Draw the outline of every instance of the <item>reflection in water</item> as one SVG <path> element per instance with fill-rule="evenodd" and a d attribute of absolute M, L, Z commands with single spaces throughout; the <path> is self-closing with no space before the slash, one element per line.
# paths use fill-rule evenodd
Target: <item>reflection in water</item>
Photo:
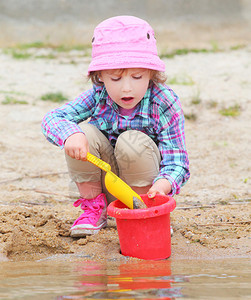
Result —
<path fill-rule="evenodd" d="M 69 295 L 57 297 L 57 300 L 70 299 L 122 299 L 157 299 L 159 298 L 169 300 L 174 299 L 178 297 L 182 297 L 181 288 L 173 287 L 170 285 L 177 280 L 177 282 L 182 282 L 186 281 L 185 277 L 180 276 L 176 277 L 171 275 L 171 262 L 162 260 L 157 262 L 149 261 L 142 261 L 135 263 L 130 263 L 122 264 L 117 268 L 114 269 L 108 266 L 104 267 L 104 265 L 93 262 L 87 263 L 85 262 L 77 266 L 76 272 L 81 275 L 77 284 L 78 292 L 70 296 Z"/>
<path fill-rule="evenodd" d="M 108 261 L 104 263 L 89 261 L 82 261 L 80 256 L 68 255 L 64 254 L 50 257 L 44 260 L 29 262 L 0 262 L 0 299 L 31 300 L 63 300 L 70 299 L 74 300 L 89 299 L 165 299 L 173 300 L 183 297 L 188 300 L 193 299 L 209 299 L 242 300 L 250 299 L 251 291 L 250 281 L 251 277 L 251 259 L 202 260 L 178 260 L 146 261 L 138 260 Z"/>

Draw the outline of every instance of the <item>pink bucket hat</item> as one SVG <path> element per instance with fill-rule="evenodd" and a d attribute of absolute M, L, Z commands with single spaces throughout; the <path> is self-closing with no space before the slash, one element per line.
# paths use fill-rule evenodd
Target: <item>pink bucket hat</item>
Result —
<path fill-rule="evenodd" d="M 102 22 L 95 28 L 92 43 L 92 60 L 88 69 L 88 75 L 91 71 L 95 71 L 111 69 L 132 68 L 145 68 L 160 71 L 165 71 L 165 64 L 158 56 L 156 44 L 156 40 L 154 36 L 154 32 L 150 25 L 145 21 L 139 18 L 132 16 L 117 16 L 108 19 Z"/>

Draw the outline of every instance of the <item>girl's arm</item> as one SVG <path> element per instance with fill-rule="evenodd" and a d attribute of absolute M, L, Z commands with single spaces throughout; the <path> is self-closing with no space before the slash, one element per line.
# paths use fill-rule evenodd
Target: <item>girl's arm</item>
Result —
<path fill-rule="evenodd" d="M 66 154 L 72 158 L 79 160 L 86 160 L 87 152 L 89 152 L 89 146 L 88 141 L 84 133 L 74 133 L 74 134 L 68 137 L 65 142 L 64 149 Z"/>
<path fill-rule="evenodd" d="M 84 133 L 77 124 L 88 119 L 92 114 L 95 108 L 94 88 L 82 93 L 82 94 L 74 100 L 65 104 L 59 108 L 53 110 L 47 113 L 43 119 L 42 124 L 42 131 L 46 138 L 52 143 L 60 147 L 60 148 L 64 148 L 64 144 L 67 139 L 72 135 L 78 133 Z"/>
<path fill-rule="evenodd" d="M 159 109 L 158 138 L 158 145 L 162 159 L 160 163 L 160 170 L 159 175 L 155 178 L 150 194 L 154 191 L 167 194 L 168 190 L 170 195 L 178 194 L 181 188 L 190 177 L 188 155 L 186 149 L 184 129 L 184 116 L 178 97 L 172 91 L 168 96 L 168 100 L 163 102 Z"/>
<path fill-rule="evenodd" d="M 152 186 L 147 193 L 149 198 L 154 198 L 156 194 L 167 195 L 171 193 L 172 189 L 172 187 L 170 183 L 167 179 L 161 178 L 156 181 L 155 182 Z"/>

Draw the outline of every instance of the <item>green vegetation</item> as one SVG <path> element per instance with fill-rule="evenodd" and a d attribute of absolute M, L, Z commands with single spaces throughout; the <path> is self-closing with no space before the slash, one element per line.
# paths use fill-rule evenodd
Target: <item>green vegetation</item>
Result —
<path fill-rule="evenodd" d="M 11 52 L 13 58 L 18 59 L 27 59 L 31 57 L 32 55 L 26 52 L 21 52 L 14 50 L 13 49 L 12 54 Z"/>
<path fill-rule="evenodd" d="M 192 103 L 190 104 L 197 105 L 201 103 L 201 99 L 197 98 L 193 98 L 191 102 Z"/>
<path fill-rule="evenodd" d="M 183 48 L 174 50 L 170 52 L 165 52 L 160 54 L 160 57 L 163 58 L 172 58 L 179 55 L 186 55 L 192 53 L 213 53 L 227 51 L 227 49 L 220 49 L 218 44 L 216 41 L 212 41 L 211 44 L 211 48 Z M 232 51 L 241 49 L 245 47 L 245 45 L 235 45 L 237 46 L 233 46 L 228 50 L 232 50 Z"/>
<path fill-rule="evenodd" d="M 241 109 L 240 105 L 236 104 L 236 105 L 228 107 L 229 108 L 224 108 L 219 111 L 220 114 L 224 116 L 235 117 L 239 116 L 240 114 Z"/>
<path fill-rule="evenodd" d="M 230 47 L 230 50 L 237 50 L 245 48 L 245 45 L 241 44 L 239 45 L 237 45 Z"/>
<path fill-rule="evenodd" d="M 229 200 L 223 200 L 223 199 L 219 201 L 219 204 L 222 205 L 228 205 L 229 204 Z"/>
<path fill-rule="evenodd" d="M 192 97 L 191 104 L 193 105 L 197 105 L 201 103 L 200 92 L 200 91 L 198 88 L 196 92 Z"/>
<path fill-rule="evenodd" d="M 40 59 L 56 59 L 57 57 L 58 56 L 53 54 L 50 54 L 46 55 L 36 55 L 35 58 Z"/>
<path fill-rule="evenodd" d="M 246 178 L 242 181 L 246 184 L 248 182 L 249 178 Z"/>
<path fill-rule="evenodd" d="M 228 146 L 228 142 L 223 140 L 224 141 L 215 141 L 213 144 L 214 146 L 219 148 L 220 147 L 227 147 Z"/>
<path fill-rule="evenodd" d="M 8 55 L 10 55 L 15 59 L 27 59 L 32 57 L 32 54 L 31 54 L 26 51 L 20 51 L 19 49 L 11 48 L 7 48 L 3 50 L 3 54 L 4 53 Z"/>
<path fill-rule="evenodd" d="M 185 119 L 192 121 L 196 121 L 197 119 L 197 115 L 194 113 L 190 113 L 186 114 L 185 112 L 184 117 L 185 115 Z"/>
<path fill-rule="evenodd" d="M 75 45 L 54 45 L 49 43 L 45 43 L 38 41 L 37 42 L 24 44 L 19 44 L 13 47 L 7 49 L 12 49 L 25 50 L 34 48 L 37 49 L 47 48 L 52 49 L 58 52 L 68 52 L 74 50 L 81 51 L 86 50 L 91 48 L 91 44 Z"/>
<path fill-rule="evenodd" d="M 213 100 L 210 100 L 207 104 L 208 108 L 216 108 L 218 105 L 217 101 Z"/>
<path fill-rule="evenodd" d="M 24 44 L 19 44 L 15 47 L 18 49 L 22 49 L 22 50 L 26 49 L 35 48 L 44 48 L 45 46 L 45 44 L 43 42 L 37 41 L 36 42 Z"/>
<path fill-rule="evenodd" d="M 185 48 L 181 48 L 183 49 L 177 49 L 168 53 L 164 53 L 160 54 L 160 58 L 172 58 L 178 55 L 186 55 L 190 53 L 204 53 L 215 52 L 215 51 L 203 48 L 204 49 L 197 49 L 193 48 L 191 49 Z"/>
<path fill-rule="evenodd" d="M 41 59 L 53 59 L 57 58 L 60 53 L 67 54 L 71 51 L 76 50 L 74 51 L 79 51 L 81 56 L 85 55 L 86 56 L 90 55 L 91 53 L 91 45 L 89 44 L 77 45 L 54 45 L 49 43 L 45 43 L 38 41 L 37 42 L 25 44 L 19 44 L 15 46 L 7 48 L 4 49 L 4 53 L 12 56 L 13 58 L 18 59 L 40 58 Z M 40 49 L 45 49 L 46 51 L 47 49 L 46 54 L 41 54 L 41 53 Z"/>
<path fill-rule="evenodd" d="M 65 96 L 60 92 L 55 92 L 57 93 L 48 93 L 41 96 L 41 100 L 45 101 L 58 102 L 63 102 L 67 100 L 68 98 Z"/>
<path fill-rule="evenodd" d="M 185 74 L 182 74 L 178 76 L 174 76 L 172 77 L 167 79 L 167 83 L 170 85 L 185 85 L 189 86 L 194 85 L 194 83 L 193 79 L 189 76 Z"/>
<path fill-rule="evenodd" d="M 38 58 L 51 59 L 57 58 L 57 54 L 64 53 L 68 53 L 73 50 L 81 52 L 81 55 L 90 56 L 91 54 L 91 43 L 87 44 L 59 45 L 55 45 L 51 43 L 47 42 L 36 41 L 32 43 L 23 44 L 19 44 L 12 47 L 7 48 L 3 51 L 7 54 L 12 55 L 13 58 L 18 59 Z M 172 58 L 178 55 L 186 55 L 190 53 L 211 53 L 227 51 L 229 49 L 220 49 L 216 41 L 212 41 L 210 48 L 183 48 L 174 50 L 169 52 L 165 50 L 164 52 L 160 54 L 160 58 Z M 42 55 L 40 54 L 36 55 L 36 50 L 41 49 L 47 49 L 52 53 L 48 53 L 48 55 Z M 237 45 L 229 48 L 232 51 L 241 49 L 245 47 L 245 45 Z"/>
<path fill-rule="evenodd" d="M 2 101 L 2 104 L 6 105 L 11 104 L 9 105 L 18 104 L 28 104 L 28 102 L 24 100 L 18 100 L 15 98 L 8 96 L 7 97 L 6 95 L 5 100 Z"/>
<path fill-rule="evenodd" d="M 0 94 L 5 94 L 9 95 L 7 94 L 18 95 L 24 95 L 22 96 L 27 95 L 25 93 L 16 91 L 12 91 L 0 90 Z"/>

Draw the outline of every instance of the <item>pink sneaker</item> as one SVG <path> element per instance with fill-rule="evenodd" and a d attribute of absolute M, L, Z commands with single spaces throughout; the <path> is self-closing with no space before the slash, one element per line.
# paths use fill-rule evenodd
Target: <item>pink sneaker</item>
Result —
<path fill-rule="evenodd" d="M 82 198 L 75 201 L 73 205 L 76 207 L 80 205 L 84 212 L 74 223 L 71 228 L 71 237 L 81 237 L 98 233 L 100 229 L 107 225 L 107 202 L 106 197 L 104 193 L 103 193 L 92 199 L 86 199 Z"/>

